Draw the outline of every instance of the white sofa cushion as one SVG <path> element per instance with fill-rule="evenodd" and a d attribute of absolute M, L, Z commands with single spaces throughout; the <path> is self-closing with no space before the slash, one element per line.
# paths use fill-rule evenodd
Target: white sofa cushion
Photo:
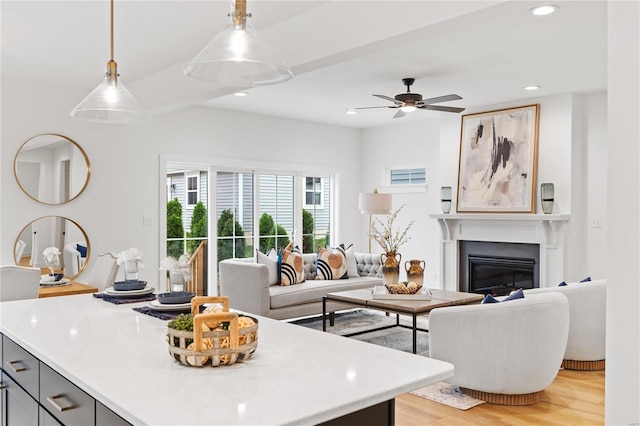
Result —
<path fill-rule="evenodd" d="M 353 278 L 337 280 L 309 280 L 297 285 L 288 287 L 274 286 L 269 287 L 269 291 L 271 303 L 271 309 L 279 308 L 313 302 L 321 301 L 323 296 L 329 292 L 343 291 L 361 288 L 369 283 L 372 287 L 380 284 L 380 278 L 359 277 L 361 278 Z"/>

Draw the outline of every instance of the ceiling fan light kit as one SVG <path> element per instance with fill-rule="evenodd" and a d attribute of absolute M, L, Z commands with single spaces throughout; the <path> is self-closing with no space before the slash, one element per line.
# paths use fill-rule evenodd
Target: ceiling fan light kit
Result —
<path fill-rule="evenodd" d="M 110 1 L 110 50 L 111 56 L 108 62 L 104 81 L 99 85 L 69 113 L 74 118 L 95 122 L 121 124 L 127 123 L 146 122 L 151 120 L 151 116 L 143 109 L 132 95 L 118 78 L 117 64 L 114 60 L 114 15 L 113 11 L 114 5 L 114 0 Z"/>
<path fill-rule="evenodd" d="M 184 69 L 184 73 L 187 77 L 199 81 L 223 86 L 248 88 L 253 86 L 273 84 L 285 82 L 293 77 L 293 73 L 285 63 L 271 50 L 263 39 L 247 21 L 247 17 L 252 17 L 246 11 L 246 0 L 236 0 L 232 4 L 232 13 L 228 14 L 232 21 L 224 30 L 208 43 Z"/>
<path fill-rule="evenodd" d="M 402 80 L 407 89 L 406 93 L 397 94 L 394 98 L 384 95 L 374 94 L 373 96 L 392 102 L 394 106 L 377 106 L 353 108 L 353 110 L 383 108 L 388 108 L 399 109 L 392 118 L 402 118 L 408 113 L 412 112 L 418 109 L 445 112 L 459 113 L 465 110 L 465 108 L 434 105 L 432 104 L 463 99 L 459 95 L 453 94 L 425 99 L 418 93 L 412 93 L 410 89 L 415 81 L 415 78 L 403 78 Z"/>

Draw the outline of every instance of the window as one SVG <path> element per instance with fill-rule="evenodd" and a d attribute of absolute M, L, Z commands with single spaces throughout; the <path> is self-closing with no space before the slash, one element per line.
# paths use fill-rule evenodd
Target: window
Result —
<path fill-rule="evenodd" d="M 304 208 L 309 209 L 314 207 L 320 209 L 324 208 L 324 181 L 319 177 L 304 177 Z"/>
<path fill-rule="evenodd" d="M 197 171 L 193 172 L 188 172 L 186 175 L 186 185 L 187 189 L 186 196 L 186 206 L 189 208 L 193 208 L 197 204 L 199 200 L 200 184 L 200 173 Z"/>
<path fill-rule="evenodd" d="M 259 247 L 261 252 L 266 253 L 272 248 L 280 249 L 286 247 L 293 239 L 295 215 L 294 204 L 294 175 L 260 174 L 258 178 L 259 228 Z"/>
<path fill-rule="evenodd" d="M 392 168 L 388 169 L 388 184 L 393 186 L 396 185 L 417 185 L 426 183 L 426 171 L 425 167 L 416 167 L 412 168 Z"/>
<path fill-rule="evenodd" d="M 331 190 L 331 180 L 327 177 L 308 177 L 306 176 L 302 178 L 303 188 L 303 200 L 304 200 L 302 220 L 302 251 L 305 253 L 316 253 L 319 247 L 325 247 L 330 244 L 331 206 L 330 196 Z"/>
<path fill-rule="evenodd" d="M 216 219 L 217 239 L 217 257 L 218 261 L 231 258 L 251 257 L 253 253 L 253 203 L 254 197 L 253 174 L 236 172 L 217 172 L 216 203 L 217 215 Z"/>

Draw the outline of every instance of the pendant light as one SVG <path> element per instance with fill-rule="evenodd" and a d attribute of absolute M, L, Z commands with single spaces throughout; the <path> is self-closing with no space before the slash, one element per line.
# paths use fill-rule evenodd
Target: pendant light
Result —
<path fill-rule="evenodd" d="M 126 123 L 145 122 L 150 120 L 151 116 L 143 110 L 135 99 L 118 78 L 117 65 L 114 59 L 114 0 L 110 0 L 110 59 L 107 63 L 107 68 L 104 81 L 97 87 L 81 102 L 70 113 L 72 117 L 84 120 L 106 123 Z"/>
<path fill-rule="evenodd" d="M 189 64 L 184 70 L 186 76 L 195 80 L 230 87 L 250 87 L 258 85 L 265 85 L 285 82 L 293 77 L 293 73 L 278 56 L 274 54 L 264 41 L 246 20 L 252 15 L 246 13 L 246 0 L 236 0 L 232 4 L 232 13 L 228 14 L 232 22 L 206 46 Z"/>

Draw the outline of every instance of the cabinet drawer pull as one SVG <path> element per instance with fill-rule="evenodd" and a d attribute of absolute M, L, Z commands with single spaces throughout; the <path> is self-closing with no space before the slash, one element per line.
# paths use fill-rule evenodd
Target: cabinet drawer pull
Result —
<path fill-rule="evenodd" d="M 70 410 L 74 408 L 75 408 L 72 404 L 65 406 L 60 406 L 56 400 L 60 398 L 64 398 L 65 394 L 57 394 L 59 395 L 48 396 L 47 399 L 58 411 L 62 412 Z"/>
<path fill-rule="evenodd" d="M 19 364 L 22 362 L 19 360 L 15 361 L 8 361 L 7 363 L 11 368 L 15 373 L 25 371 L 28 369 L 26 366 L 18 367 L 17 367 L 13 364 Z"/>
<path fill-rule="evenodd" d="M 5 389 L 8 387 L 2 382 L 0 382 L 0 390 Z"/>

